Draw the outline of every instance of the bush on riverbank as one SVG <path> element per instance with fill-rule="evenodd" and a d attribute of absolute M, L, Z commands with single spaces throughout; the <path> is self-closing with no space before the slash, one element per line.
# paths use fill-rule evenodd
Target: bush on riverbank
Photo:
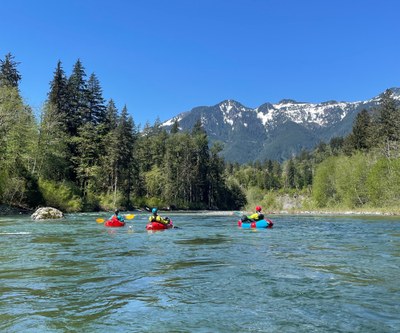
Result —
<path fill-rule="evenodd" d="M 82 200 L 77 193 L 79 193 L 77 189 L 73 184 L 65 182 L 59 183 L 53 181 L 45 180 L 39 180 L 39 188 L 43 196 L 47 206 L 51 206 L 68 213 L 82 211 L 83 205 Z"/>

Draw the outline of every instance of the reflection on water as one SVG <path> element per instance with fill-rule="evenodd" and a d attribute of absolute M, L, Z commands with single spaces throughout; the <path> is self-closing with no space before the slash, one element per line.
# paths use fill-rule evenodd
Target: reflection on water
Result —
<path fill-rule="evenodd" d="M 400 291 L 397 280 L 400 264 L 400 221 L 396 219 L 337 217 L 275 216 L 273 230 L 242 230 L 237 227 L 236 217 L 206 214 L 177 214 L 170 216 L 179 228 L 152 233 L 146 233 L 147 214 L 137 214 L 130 228 L 108 229 L 94 221 L 99 216 L 92 214 L 74 214 L 62 221 L 34 222 L 23 216 L 0 218 L 0 331 L 9 332 L 395 332 L 400 331 L 399 307 Z"/>
<path fill-rule="evenodd" d="M 178 244 L 184 244 L 197 246 L 202 245 L 216 245 L 228 242 L 232 239 L 222 235 L 215 235 L 215 236 L 207 238 L 202 237 L 198 237 L 191 239 L 185 239 L 174 241 Z"/>

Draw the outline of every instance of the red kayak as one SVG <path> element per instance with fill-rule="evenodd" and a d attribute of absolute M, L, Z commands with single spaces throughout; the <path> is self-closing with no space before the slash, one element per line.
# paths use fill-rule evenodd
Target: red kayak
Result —
<path fill-rule="evenodd" d="M 149 230 L 161 230 L 173 228 L 172 220 L 171 219 L 169 224 L 164 224 L 160 222 L 150 222 L 146 225 L 146 229 Z"/>
<path fill-rule="evenodd" d="M 106 221 L 105 224 L 106 227 L 121 227 L 125 226 L 125 222 L 122 222 L 118 220 L 119 219 L 113 217 L 112 219 Z"/>

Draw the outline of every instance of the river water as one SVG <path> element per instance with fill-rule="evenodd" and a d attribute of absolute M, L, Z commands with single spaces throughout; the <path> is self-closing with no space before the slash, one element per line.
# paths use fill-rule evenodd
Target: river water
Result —
<path fill-rule="evenodd" d="M 129 223 L 129 227 L 111 229 L 95 222 L 97 217 L 108 217 L 94 214 L 68 215 L 65 220 L 38 222 L 31 221 L 29 216 L 0 217 L 0 332 L 255 332 L 400 332 L 400 218 L 357 217 L 273 216 L 274 228 L 265 230 L 238 229 L 236 216 L 205 213 L 177 213 L 169 215 L 178 228 L 149 234 L 145 229 L 147 214 L 140 213 Z"/>

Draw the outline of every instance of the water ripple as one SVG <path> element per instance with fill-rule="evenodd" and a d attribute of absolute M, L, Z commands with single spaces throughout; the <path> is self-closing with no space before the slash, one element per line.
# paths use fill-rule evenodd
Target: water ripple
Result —
<path fill-rule="evenodd" d="M 21 216 L 0 220 L 1 251 L 0 290 L 0 331 L 9 332 L 257 332 L 400 332 L 400 288 L 397 281 L 400 264 L 400 221 L 395 219 L 350 217 L 274 216 L 275 227 L 271 230 L 243 230 L 238 228 L 234 216 L 203 214 L 177 214 L 170 216 L 180 228 L 149 234 L 145 229 L 147 215 L 138 213 L 131 228 L 108 229 L 94 222 L 98 214 L 77 214 L 69 216 L 63 222 L 35 223 Z"/>

